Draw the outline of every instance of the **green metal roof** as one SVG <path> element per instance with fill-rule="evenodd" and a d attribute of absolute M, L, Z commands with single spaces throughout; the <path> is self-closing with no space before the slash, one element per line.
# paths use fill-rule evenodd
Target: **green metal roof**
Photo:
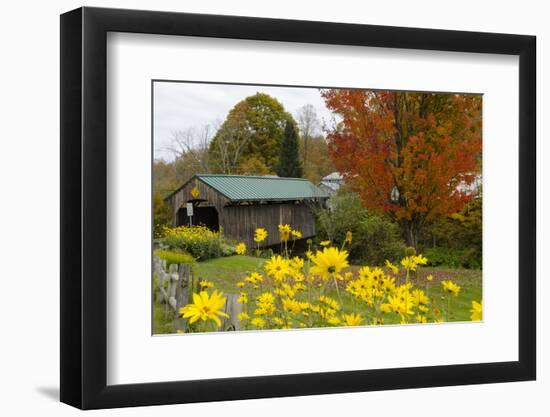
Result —
<path fill-rule="evenodd" d="M 307 180 L 299 178 L 288 178 L 264 176 L 249 176 L 227 175 L 205 174 L 197 174 L 196 177 L 228 198 L 233 201 L 266 200 L 296 200 L 329 198 L 328 194 Z"/>

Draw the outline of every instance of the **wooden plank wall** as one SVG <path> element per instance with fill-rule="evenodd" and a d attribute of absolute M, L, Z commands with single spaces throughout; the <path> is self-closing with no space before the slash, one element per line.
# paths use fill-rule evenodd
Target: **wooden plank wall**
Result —
<path fill-rule="evenodd" d="M 224 220 L 219 223 L 224 229 L 224 234 L 230 238 L 244 242 L 250 247 L 254 247 L 253 235 L 254 231 L 257 227 L 262 227 L 268 231 L 268 238 L 263 242 L 261 246 L 270 246 L 280 243 L 278 228 L 278 224 L 289 224 L 292 228 L 300 231 L 304 238 L 313 237 L 315 234 L 315 225 L 314 216 L 309 207 L 302 203 L 286 203 L 278 204 L 273 204 L 230 206 L 224 208 Z"/>

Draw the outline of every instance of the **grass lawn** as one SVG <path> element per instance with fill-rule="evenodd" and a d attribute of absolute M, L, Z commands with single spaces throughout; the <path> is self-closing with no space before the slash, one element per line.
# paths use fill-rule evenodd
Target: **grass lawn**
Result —
<path fill-rule="evenodd" d="M 447 321 L 470 321 L 471 300 L 480 301 L 482 298 L 482 270 L 453 269 L 440 267 L 434 268 L 426 267 L 419 270 L 416 277 L 411 277 L 411 281 L 415 286 L 425 290 L 432 303 L 441 310 L 444 318 L 447 307 L 447 298 L 442 289 L 441 281 L 450 279 L 461 287 L 459 296 L 452 298 L 451 314 Z M 225 293 L 239 293 L 236 283 L 242 280 L 244 276 L 254 271 L 261 271 L 266 260 L 262 258 L 240 255 L 236 255 L 196 263 L 193 270 L 194 275 L 201 279 L 205 279 L 213 282 L 216 288 Z M 165 316 L 165 307 L 155 303 L 154 310 L 153 330 L 155 334 L 172 333 L 173 312 Z M 338 300 L 335 288 L 331 286 L 326 293 L 330 296 Z M 344 308 L 353 302 L 347 297 L 343 297 Z M 402 272 L 397 278 L 398 283 L 404 282 L 405 277 Z M 349 270 L 355 272 L 361 267 L 352 265 Z M 395 321 L 390 319 L 385 323 L 399 322 L 396 316 Z M 429 274 L 434 278 L 431 282 L 426 279 Z M 270 284 L 265 284 L 265 290 L 270 290 Z M 340 288 L 340 293 L 345 292 L 344 288 Z"/>
<path fill-rule="evenodd" d="M 194 269 L 194 274 L 201 279 L 205 279 L 214 282 L 215 286 L 220 290 L 227 293 L 238 293 L 236 286 L 237 282 L 242 280 L 244 276 L 252 272 L 261 270 L 266 260 L 262 258 L 242 255 L 219 258 L 197 263 Z"/>
<path fill-rule="evenodd" d="M 169 334 L 174 332 L 173 321 L 176 317 L 174 311 L 169 311 L 165 307 L 165 305 L 158 304 L 157 302 L 154 302 L 153 307 L 153 334 Z"/>

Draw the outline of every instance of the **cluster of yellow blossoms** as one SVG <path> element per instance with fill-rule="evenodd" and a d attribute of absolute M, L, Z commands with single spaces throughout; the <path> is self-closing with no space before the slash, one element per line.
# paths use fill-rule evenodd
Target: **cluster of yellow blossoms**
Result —
<path fill-rule="evenodd" d="M 278 224 L 278 229 L 280 236 L 282 242 L 286 242 L 290 239 L 291 235 L 295 240 L 297 239 L 301 239 L 302 235 L 300 231 L 292 229 L 290 225 L 288 224 Z"/>
<path fill-rule="evenodd" d="M 449 280 L 441 281 L 444 297 L 430 297 L 428 284 L 422 287 L 414 284 L 419 267 L 428 263 L 423 255 L 409 254 L 400 261 L 405 273 L 400 275 L 399 267 L 386 260 L 385 268 L 364 266 L 358 269 L 350 268 L 346 246 L 352 243 L 352 235 L 349 231 L 341 248 L 332 246 L 330 241 L 321 242 L 321 248 L 313 252 L 310 246 L 305 257 L 290 257 L 287 250 L 270 258 L 263 266 L 263 270 L 250 273 L 236 284 L 239 292 L 238 302 L 242 305 L 242 310 L 238 316 L 241 329 L 277 329 L 343 326 L 377 325 L 395 323 L 420 323 L 448 321 L 451 317 L 452 299 L 459 296 L 461 287 Z M 201 308 L 208 304 L 201 292 L 198 307 L 186 306 L 181 313 L 192 320 L 204 320 L 209 318 L 217 323 L 222 312 L 223 305 L 215 312 L 205 313 Z M 482 304 L 472 300 L 471 320 L 482 320 Z M 280 238 L 295 236 L 290 225 L 279 225 Z M 254 239 L 257 243 L 260 237 L 265 239 L 268 235 L 257 228 Z M 211 286 L 207 282 L 200 283 L 203 292 Z M 216 305 L 212 302 L 210 307 L 220 306 L 218 297 Z M 426 278 L 428 282 L 434 278 L 430 275 Z"/>
<path fill-rule="evenodd" d="M 293 243 L 297 240 L 302 239 L 302 233 L 298 230 L 293 230 L 289 224 L 278 224 L 278 230 L 281 242 L 281 251 L 288 255 L 288 242 L 292 236 Z M 260 252 L 260 245 L 268 236 L 268 232 L 263 228 L 256 228 L 254 234 L 253 239 L 256 244 L 256 253 Z M 246 254 L 247 248 L 245 242 L 239 242 L 235 247 L 235 252 L 240 255 Z"/>
<path fill-rule="evenodd" d="M 204 226 L 198 225 L 191 227 L 186 226 L 170 227 L 164 226 L 163 228 L 162 235 L 165 237 L 175 237 L 184 238 L 191 241 L 198 241 L 214 239 L 220 237 L 221 232 L 216 232 L 211 230 Z"/>

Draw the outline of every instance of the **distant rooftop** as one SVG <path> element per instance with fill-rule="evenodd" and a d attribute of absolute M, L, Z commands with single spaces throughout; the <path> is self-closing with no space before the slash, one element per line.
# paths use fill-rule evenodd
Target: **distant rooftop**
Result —
<path fill-rule="evenodd" d="M 344 179 L 342 174 L 338 172 L 334 172 L 322 178 L 320 184 L 319 182 L 319 187 L 323 189 L 327 189 L 329 193 L 333 194 L 338 191 L 341 186 L 344 182 Z"/>
<path fill-rule="evenodd" d="M 341 173 L 337 172 L 334 172 L 322 178 L 322 181 L 339 182 L 343 181 L 343 177 Z"/>
<path fill-rule="evenodd" d="M 288 178 L 272 176 L 248 176 L 217 174 L 196 174 L 195 177 L 219 192 L 232 201 L 240 201 L 261 200 L 270 201 L 277 200 L 281 201 L 288 200 L 321 199 L 328 198 L 328 194 L 307 180 L 300 178 Z"/>

